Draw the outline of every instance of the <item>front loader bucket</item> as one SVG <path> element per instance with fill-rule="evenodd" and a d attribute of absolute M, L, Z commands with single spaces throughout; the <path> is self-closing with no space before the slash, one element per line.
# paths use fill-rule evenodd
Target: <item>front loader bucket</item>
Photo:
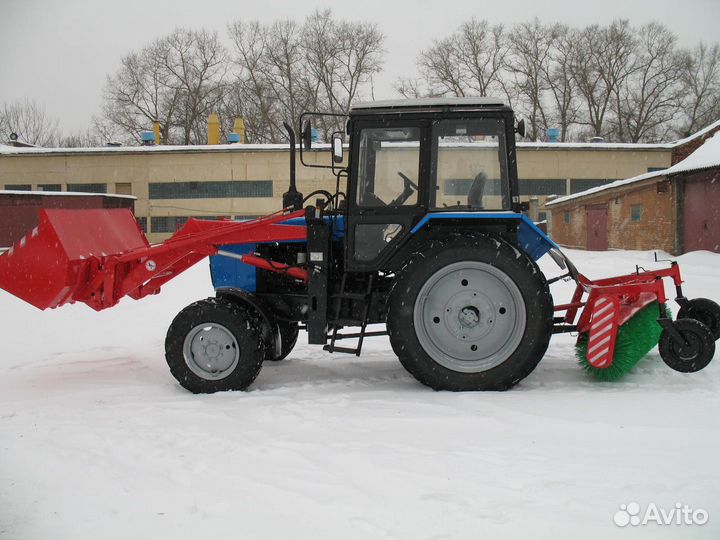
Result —
<path fill-rule="evenodd" d="M 40 224 L 16 243 L 5 253 L 0 256 L 0 287 L 40 309 L 54 308 L 76 300 L 86 287 L 89 280 L 93 262 L 111 255 L 117 255 L 138 248 L 149 247 L 147 240 L 139 228 L 132 212 L 128 209 L 90 209 L 76 210 L 40 209 Z"/>

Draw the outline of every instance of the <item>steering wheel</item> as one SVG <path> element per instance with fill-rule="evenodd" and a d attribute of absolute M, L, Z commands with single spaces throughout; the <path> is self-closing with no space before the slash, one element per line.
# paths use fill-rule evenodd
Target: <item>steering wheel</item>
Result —
<path fill-rule="evenodd" d="M 402 173 L 402 172 L 398 171 L 397 173 L 404 181 L 406 189 L 409 187 L 416 191 L 420 189 L 419 188 L 417 184 L 412 181 L 409 177 Z"/>
<path fill-rule="evenodd" d="M 397 174 L 403 179 L 404 183 L 404 189 L 402 193 L 388 205 L 393 206 L 398 206 L 404 204 L 414 192 L 419 190 L 418 185 L 412 181 L 409 177 L 402 173 L 403 172 L 398 171 Z"/>

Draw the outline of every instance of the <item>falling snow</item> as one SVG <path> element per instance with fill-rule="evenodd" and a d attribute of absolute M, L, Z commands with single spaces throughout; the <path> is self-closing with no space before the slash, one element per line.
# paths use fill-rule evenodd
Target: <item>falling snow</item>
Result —
<path fill-rule="evenodd" d="M 720 362 L 695 375 L 672 372 L 653 350 L 626 379 L 616 383 L 595 383 L 574 363 L 572 335 L 555 336 L 540 367 L 516 388 L 504 393 L 442 393 L 422 386 L 403 370 L 384 337 L 368 341 L 362 357 L 331 355 L 302 343 L 286 361 L 266 366 L 250 391 L 199 396 L 181 390 L 166 368 L 163 357 L 164 334 L 175 313 L 191 302 L 211 293 L 206 265 L 201 264 L 166 286 L 163 294 L 137 302 L 126 300 L 114 309 L 96 313 L 81 304 L 43 313 L 0 291 L 3 350 L 0 375 L 0 538 L 192 537 L 325 538 L 374 537 L 523 537 L 546 538 L 604 537 L 622 532 L 611 521 L 621 504 L 635 502 L 672 508 L 676 502 L 707 510 L 711 519 L 704 527 L 647 527 L 653 538 L 717 537 L 720 521 L 720 488 L 716 474 L 720 443 Z M 595 278 L 654 265 L 650 252 L 568 252 L 580 270 Z M 680 257 L 687 295 L 720 299 L 717 277 L 720 254 L 693 253 Z M 556 303 L 568 301 L 573 285 L 561 282 L 552 286 Z M 549 258 L 541 265 L 551 276 L 558 272 Z"/>

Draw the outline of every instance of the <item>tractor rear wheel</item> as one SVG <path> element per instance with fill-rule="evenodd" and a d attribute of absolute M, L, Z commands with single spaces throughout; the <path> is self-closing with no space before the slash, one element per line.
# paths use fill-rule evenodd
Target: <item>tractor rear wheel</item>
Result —
<path fill-rule="evenodd" d="M 221 298 L 208 298 L 189 305 L 176 316 L 168 330 L 165 345 L 167 363 L 173 375 L 183 387 L 194 393 L 211 393 L 230 390 L 244 390 L 256 379 L 261 368 L 265 352 L 260 317 L 250 309 Z"/>
<path fill-rule="evenodd" d="M 546 350 L 552 333 L 553 306 L 548 284 L 543 274 L 529 257 L 504 241 L 483 235 L 465 236 L 455 234 L 443 239 L 432 239 L 419 250 L 399 273 L 390 296 L 387 326 L 392 346 L 404 367 L 421 382 L 437 390 L 465 391 L 472 390 L 506 390 L 533 372 Z"/>

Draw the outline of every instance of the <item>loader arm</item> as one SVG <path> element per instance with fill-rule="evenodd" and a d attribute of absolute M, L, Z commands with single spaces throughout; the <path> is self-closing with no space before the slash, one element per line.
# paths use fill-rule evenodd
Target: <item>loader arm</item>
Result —
<path fill-rule="evenodd" d="M 303 211 L 281 212 L 262 218 L 245 222 L 217 221 L 191 219 L 166 242 L 150 245 L 138 226 L 132 213 L 128 209 L 58 210 L 41 209 L 39 225 L 0 257 L 0 287 L 40 309 L 55 308 L 67 303 L 82 302 L 99 311 L 114 306 L 125 296 L 137 299 L 159 292 L 161 286 L 204 258 L 217 253 L 219 247 L 227 244 L 306 240 L 307 227 L 282 223 L 288 220 L 305 216 Z M 264 260 L 257 261 L 248 256 L 247 264 L 261 266 Z M 294 278 L 302 279 L 301 272 L 296 272 Z"/>

